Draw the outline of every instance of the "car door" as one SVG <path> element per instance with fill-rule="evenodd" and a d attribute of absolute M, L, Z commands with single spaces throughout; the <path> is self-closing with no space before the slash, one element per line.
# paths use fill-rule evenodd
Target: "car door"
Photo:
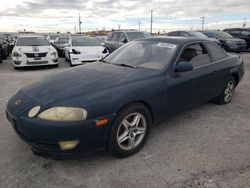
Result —
<path fill-rule="evenodd" d="M 177 61 L 174 67 L 179 63 L 182 62 L 190 62 L 193 66 L 193 70 L 185 72 L 176 72 L 173 67 L 172 73 L 168 76 L 168 89 L 167 93 L 168 113 L 173 113 L 190 108 L 193 106 L 203 103 L 213 97 L 213 86 L 215 79 L 215 73 L 213 68 L 211 68 L 211 58 L 206 49 L 203 43 L 192 43 L 192 44 L 185 46 L 181 52 Z"/>
<path fill-rule="evenodd" d="M 213 91 L 215 94 L 213 95 L 217 96 L 221 93 L 224 88 L 225 85 L 228 80 L 228 70 L 224 68 L 228 63 L 228 56 L 222 48 L 221 48 L 217 45 L 211 42 L 205 42 L 205 46 L 207 47 L 208 51 L 210 54 L 212 61 L 211 68 L 214 69 L 214 73 L 215 79 L 213 86 Z"/>

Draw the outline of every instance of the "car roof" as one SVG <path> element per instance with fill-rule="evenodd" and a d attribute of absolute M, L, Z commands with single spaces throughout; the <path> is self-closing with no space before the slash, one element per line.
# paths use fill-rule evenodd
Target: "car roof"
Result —
<path fill-rule="evenodd" d="M 223 29 L 226 30 L 250 30 L 250 28 L 225 28 L 227 29 Z"/>
<path fill-rule="evenodd" d="M 35 34 L 21 34 L 20 33 L 19 38 L 23 38 L 34 37 L 41 37 L 46 38 L 44 36 Z"/>
<path fill-rule="evenodd" d="M 197 37 L 188 37 L 166 36 L 163 36 L 159 37 L 154 37 L 139 39 L 136 41 L 150 41 L 163 42 L 170 43 L 178 45 L 185 45 L 186 43 L 195 42 L 199 42 L 203 41 L 206 42 L 208 41 L 209 43 L 210 40 Z"/>

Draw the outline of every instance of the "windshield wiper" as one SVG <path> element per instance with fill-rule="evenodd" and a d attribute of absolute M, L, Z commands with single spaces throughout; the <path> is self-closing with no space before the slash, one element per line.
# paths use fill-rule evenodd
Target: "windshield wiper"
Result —
<path fill-rule="evenodd" d="M 108 64 L 112 64 L 104 59 L 102 59 L 98 61 Z"/>
<path fill-rule="evenodd" d="M 121 63 L 123 64 L 114 64 L 114 65 L 126 67 L 133 68 L 138 68 L 136 66 L 128 65 L 129 64 L 125 64 Z"/>

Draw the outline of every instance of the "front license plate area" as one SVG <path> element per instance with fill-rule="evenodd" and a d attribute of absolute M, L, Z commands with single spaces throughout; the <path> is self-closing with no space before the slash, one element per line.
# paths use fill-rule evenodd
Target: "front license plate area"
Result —
<path fill-rule="evenodd" d="M 33 59 L 35 60 L 41 60 L 41 57 L 37 57 L 35 58 Z"/>
<path fill-rule="evenodd" d="M 8 120 L 12 125 L 14 128 L 15 126 L 15 119 L 10 113 L 6 111 L 6 116 Z"/>

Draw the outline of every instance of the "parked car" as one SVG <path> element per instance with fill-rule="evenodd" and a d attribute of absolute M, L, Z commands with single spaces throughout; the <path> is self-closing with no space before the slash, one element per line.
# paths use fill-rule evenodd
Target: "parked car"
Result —
<path fill-rule="evenodd" d="M 65 47 L 69 47 L 69 39 L 71 39 L 67 36 L 60 36 L 59 38 L 58 36 L 56 40 L 55 40 L 53 45 L 56 49 L 58 53 L 59 57 L 64 57 L 65 55 Z"/>
<path fill-rule="evenodd" d="M 5 53 L 3 48 L 1 44 L 1 40 L 0 42 L 0 63 L 2 63 L 3 58 L 2 57 L 4 53 Z"/>
<path fill-rule="evenodd" d="M 220 41 L 214 38 L 209 38 L 205 35 L 202 33 L 198 31 L 171 31 L 173 32 L 169 32 L 165 35 L 170 36 L 174 36 L 189 37 L 196 37 L 210 40 L 210 41 L 214 42 L 220 46 L 221 45 Z"/>
<path fill-rule="evenodd" d="M 8 50 L 9 52 L 8 47 L 8 43 L 0 38 L 1 53 L 1 59 L 7 59 L 7 58 L 9 54 Z"/>
<path fill-rule="evenodd" d="M 211 100 L 219 104 L 225 104 L 230 103 L 236 87 L 242 78 L 244 73 L 243 61 L 241 57 L 228 54 L 217 45 L 210 41 L 204 39 L 171 37 L 163 37 L 159 38 L 148 38 L 130 42 L 115 51 L 101 61 L 77 67 L 55 74 L 21 89 L 8 101 L 6 113 L 8 119 L 12 124 L 17 134 L 26 142 L 31 145 L 33 151 L 37 154 L 51 156 L 57 156 L 77 154 L 85 150 L 105 148 L 114 155 L 120 157 L 125 157 L 133 154 L 140 150 L 148 137 L 151 126 L 171 115 Z"/>
<path fill-rule="evenodd" d="M 225 29 L 224 31 L 228 33 L 233 36 L 233 37 L 242 39 L 246 41 L 247 47 L 248 48 L 250 48 L 250 29 L 244 28 L 231 28 L 229 29 Z"/>
<path fill-rule="evenodd" d="M 24 67 L 31 66 L 38 66 L 47 65 L 58 66 L 58 55 L 56 50 L 48 41 L 45 37 L 38 35 L 30 34 L 26 34 L 24 35 L 20 35 L 12 52 L 12 61 L 14 68 Z"/>
<path fill-rule="evenodd" d="M 150 37 L 151 35 L 149 33 L 145 32 L 138 31 L 132 30 L 133 31 L 130 30 L 126 31 L 116 31 L 110 32 L 107 36 L 106 40 L 105 41 L 105 45 L 110 53 L 112 52 L 126 43 L 130 41 L 142 38 Z"/>
<path fill-rule="evenodd" d="M 49 43 L 53 45 L 54 43 L 54 42 L 59 35 L 60 34 L 50 34 L 47 36 L 47 41 L 48 39 Z"/>
<path fill-rule="evenodd" d="M 240 38 L 235 38 L 231 35 L 225 32 L 221 31 L 204 31 L 203 34 L 210 38 L 215 38 L 220 41 L 221 45 L 226 51 L 231 52 L 240 52 L 245 50 L 246 48 L 246 44 L 245 40 L 239 39 Z"/>
<path fill-rule="evenodd" d="M 100 42 L 102 46 L 106 46 L 105 45 L 106 36 L 96 36 L 95 38 Z"/>
<path fill-rule="evenodd" d="M 100 44 L 98 40 L 92 37 L 88 37 L 79 35 L 72 35 L 70 38 L 69 43 L 69 47 L 65 47 L 65 59 L 70 62 L 71 67 L 72 66 L 79 65 L 96 61 L 101 59 L 108 55 L 108 50 Z"/>

